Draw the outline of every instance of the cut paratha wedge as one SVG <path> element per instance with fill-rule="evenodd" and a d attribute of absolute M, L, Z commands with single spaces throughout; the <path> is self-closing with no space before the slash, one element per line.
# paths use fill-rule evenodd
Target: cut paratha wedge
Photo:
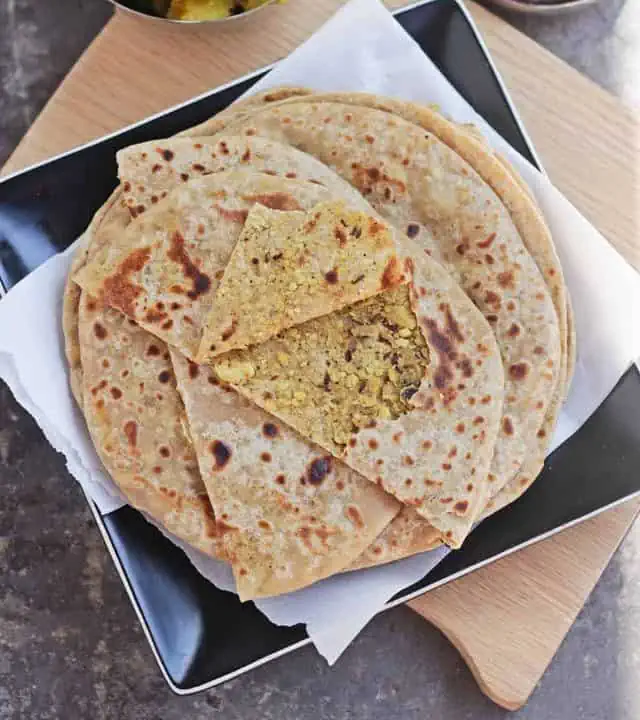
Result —
<path fill-rule="evenodd" d="M 258 204 L 252 208 L 231 256 L 213 301 L 197 360 L 203 362 L 222 353 L 265 341 L 283 330 L 371 296 L 407 281 L 390 229 L 370 215 L 347 207 L 342 200 L 318 204 L 307 213 L 275 211 Z"/>
<path fill-rule="evenodd" d="M 419 252 L 406 264 L 413 282 L 286 330 L 267 342 L 215 358 L 214 368 L 218 377 L 313 441 L 415 510 L 438 530 L 444 541 L 457 548 L 486 504 L 489 494 L 488 473 L 502 414 L 504 375 L 499 353 L 491 328 L 456 283 L 438 264 Z"/>
<path fill-rule="evenodd" d="M 231 563 L 241 601 L 293 591 L 344 569 L 364 552 L 401 509 L 398 502 L 322 449 L 306 441 L 294 431 L 217 380 L 209 368 L 196 365 L 172 349 L 172 358 L 201 472 L 221 528 L 226 556 Z"/>

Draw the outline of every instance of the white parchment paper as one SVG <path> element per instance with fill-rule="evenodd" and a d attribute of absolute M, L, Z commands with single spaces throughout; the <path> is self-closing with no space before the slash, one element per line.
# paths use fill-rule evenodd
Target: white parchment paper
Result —
<path fill-rule="evenodd" d="M 473 111 L 377 0 L 352 0 L 309 40 L 252 89 L 252 93 L 278 84 L 302 85 L 326 91 L 366 91 L 438 105 L 452 120 L 476 123 L 492 146 L 514 163 L 532 189 L 550 227 L 559 252 L 573 303 L 578 341 L 577 367 L 571 391 L 554 436 L 553 449 L 570 437 L 598 407 L 627 368 L 640 356 L 640 281 L 636 273 L 572 205 Z M 65 455 L 69 470 L 95 500 L 103 515 L 124 504 L 123 498 L 102 468 L 69 390 L 60 319 L 62 291 L 72 256 L 68 251 L 48 261 L 19 284 L 0 303 L 0 376 L 8 383 L 20 403 L 34 416 L 52 445 Z M 288 595 L 256 602 L 260 610 L 276 624 L 291 625 L 304 622 L 317 650 L 332 663 L 358 633 L 395 593 L 421 578 L 447 554 L 444 548 L 386 566 L 341 575 Z M 185 551 L 197 569 L 221 589 L 235 591 L 230 568 L 188 547 L 178 539 L 163 531 Z"/>

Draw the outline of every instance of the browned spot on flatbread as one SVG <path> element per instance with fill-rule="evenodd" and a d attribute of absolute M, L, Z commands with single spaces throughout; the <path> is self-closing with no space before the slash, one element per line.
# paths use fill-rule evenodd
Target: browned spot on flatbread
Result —
<path fill-rule="evenodd" d="M 364 521 L 360 512 L 358 508 L 353 505 L 349 505 L 346 509 L 346 515 L 351 522 L 359 529 L 364 528 Z"/>
<path fill-rule="evenodd" d="M 140 272 L 149 260 L 151 255 L 149 247 L 133 250 L 117 268 L 114 274 L 104 279 L 103 294 L 103 299 L 109 305 L 120 310 L 125 314 L 130 316 L 134 315 L 135 310 L 134 301 L 144 291 L 141 287 L 131 282 L 130 277 L 133 273 Z"/>
<path fill-rule="evenodd" d="M 401 270 L 400 264 L 396 256 L 392 256 L 388 261 L 383 272 L 381 280 L 381 289 L 387 289 L 395 286 L 402 281 L 403 277 Z"/>
<path fill-rule="evenodd" d="M 102 390 L 106 388 L 108 384 L 106 380 L 102 379 L 99 384 L 91 388 L 91 393 L 94 397 L 95 396 Z"/>
<path fill-rule="evenodd" d="M 174 156 L 174 152 L 168 149 L 164 149 L 160 147 L 156 148 L 156 152 L 160 154 L 164 159 L 165 161 L 169 162 L 173 160 Z"/>
<path fill-rule="evenodd" d="M 185 242 L 184 238 L 179 231 L 175 231 L 171 237 L 171 246 L 167 254 L 170 260 L 178 264 L 182 265 L 185 277 L 191 280 L 192 284 L 192 289 L 187 292 L 188 297 L 194 300 L 209 291 L 211 284 L 209 277 L 200 271 L 191 259 L 185 249 Z"/>
<path fill-rule="evenodd" d="M 326 280 L 328 284 L 336 284 L 338 281 L 338 274 L 336 269 L 332 269 L 325 273 L 325 280 Z"/>
<path fill-rule="evenodd" d="M 137 438 L 138 426 L 136 422 L 132 420 L 125 422 L 123 429 L 128 443 L 131 448 L 135 448 L 137 443 Z"/>
<path fill-rule="evenodd" d="M 277 425 L 271 422 L 266 422 L 263 426 L 263 433 L 265 437 L 272 438 L 277 437 L 279 433 L 279 429 Z"/>
<path fill-rule="evenodd" d="M 501 297 L 496 293 L 490 290 L 485 292 L 485 297 L 484 299 L 486 303 L 493 306 L 497 310 L 499 310 L 501 306 Z"/>
<path fill-rule="evenodd" d="M 303 209 L 295 198 L 291 194 L 280 191 L 242 196 L 248 202 L 255 202 L 273 210 L 290 211 L 302 210 Z"/>
<path fill-rule="evenodd" d="M 465 514 L 469 506 L 468 500 L 463 500 L 455 503 L 454 508 L 453 508 L 455 513 L 461 515 Z"/>
<path fill-rule="evenodd" d="M 494 232 L 493 232 L 483 241 L 477 243 L 477 246 L 483 249 L 485 249 L 489 247 L 494 241 L 496 237 L 496 233 Z"/>
<path fill-rule="evenodd" d="M 238 324 L 237 318 L 234 317 L 232 320 L 231 325 L 223 331 L 221 337 L 223 341 L 229 340 L 236 331 Z"/>
<path fill-rule="evenodd" d="M 509 376 L 512 380 L 517 381 L 523 380 L 527 375 L 529 371 L 529 365 L 525 362 L 521 362 L 510 365 L 509 370 Z"/>
<path fill-rule="evenodd" d="M 108 336 L 108 332 L 104 326 L 100 322 L 96 321 L 93 326 L 93 331 L 95 336 L 100 340 L 104 340 Z"/>
<path fill-rule="evenodd" d="M 420 230 L 420 226 L 416 223 L 409 223 L 407 226 L 407 234 L 410 238 L 414 238 L 419 234 Z"/>
<path fill-rule="evenodd" d="M 216 440 L 211 443 L 210 448 L 212 454 L 214 458 L 214 469 L 218 470 L 224 468 L 228 463 L 232 454 L 231 449 L 223 442 L 219 440 Z"/>
<path fill-rule="evenodd" d="M 385 172 L 381 171 L 378 167 L 364 167 L 357 162 L 352 163 L 353 177 L 353 184 L 365 195 L 371 194 L 378 184 L 395 187 L 399 193 L 404 193 L 406 190 L 406 185 L 402 180 L 392 177 Z"/>
<path fill-rule="evenodd" d="M 310 464 L 307 473 L 308 482 L 312 485 L 320 485 L 331 472 L 333 460 L 331 456 L 324 456 L 314 459 Z"/>
<path fill-rule="evenodd" d="M 199 373 L 199 366 L 195 363 L 190 360 L 188 360 L 189 371 L 189 376 L 191 379 L 195 379 L 198 377 Z"/>
<path fill-rule="evenodd" d="M 152 323 L 160 323 L 167 318 L 167 313 L 153 308 L 149 308 L 146 313 L 144 317 L 147 322 Z"/>
<path fill-rule="evenodd" d="M 463 358 L 458 364 L 457 366 L 461 371 L 464 377 L 468 378 L 472 377 L 473 373 L 473 367 L 471 361 L 467 358 Z M 464 389 L 464 385 L 463 387 L 459 389 Z"/>
<path fill-rule="evenodd" d="M 513 271 L 509 270 L 504 272 L 499 273 L 497 277 L 498 283 L 502 288 L 514 288 L 514 275 Z"/>
<path fill-rule="evenodd" d="M 458 357 L 457 343 L 461 341 L 462 336 L 458 326 L 450 312 L 449 306 L 445 305 L 446 324 L 444 329 L 440 329 L 436 320 L 429 318 L 424 318 L 423 320 L 428 330 L 428 340 L 431 347 L 435 350 L 438 357 L 438 364 L 433 377 L 435 387 L 442 393 L 445 404 L 449 403 L 457 397 L 457 393 L 452 386 L 454 378 L 454 362 Z"/>
<path fill-rule="evenodd" d="M 246 221 L 248 214 L 248 209 L 237 209 L 227 208 L 216 203 L 212 206 L 215 208 L 223 219 L 227 221 L 242 224 Z"/>

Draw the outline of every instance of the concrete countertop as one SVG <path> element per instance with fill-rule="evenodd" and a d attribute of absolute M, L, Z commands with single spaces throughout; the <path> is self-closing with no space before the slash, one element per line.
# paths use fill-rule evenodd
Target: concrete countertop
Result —
<path fill-rule="evenodd" d="M 174 720 L 181 718 L 337 720 L 405 720 L 421 718 L 490 720 L 508 715 L 482 696 L 461 658 L 444 637 L 408 609 L 398 608 L 374 620 L 331 669 L 309 648 L 261 668 L 222 687 L 191 698 L 176 698 L 166 687 L 77 485 L 67 475 L 62 457 L 52 450 L 35 424 L 15 402 L 4 384 L 0 386 L 0 720 L 28 718 Z M 635 526 L 610 564 L 527 706 L 511 717 L 526 719 L 635 720 L 640 717 L 640 525 Z M 99 0 L 4 0 L 0 4 L 0 165 L 78 56 L 110 15 L 110 7 Z M 630 104 L 640 105 L 640 0 L 602 0 L 597 6 L 561 17 L 546 18 L 505 15 L 514 24 Z"/>

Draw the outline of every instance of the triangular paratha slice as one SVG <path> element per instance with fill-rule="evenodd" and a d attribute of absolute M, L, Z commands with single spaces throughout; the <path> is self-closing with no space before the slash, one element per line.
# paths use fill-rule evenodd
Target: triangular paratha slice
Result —
<path fill-rule="evenodd" d="M 252 208 L 231 256 L 215 296 L 198 357 L 201 362 L 225 352 L 265 341 L 283 330 L 371 296 L 406 281 L 390 228 L 369 214 L 348 208 L 343 201 L 331 201 L 320 204 L 307 213 L 275 211 L 260 205 Z"/>
<path fill-rule="evenodd" d="M 403 285 L 330 314 L 290 328 L 269 341 L 221 356 L 213 364 L 218 377 L 258 404 L 410 506 L 437 529 L 446 543 L 458 547 L 489 498 L 488 470 L 497 437 L 503 402 L 504 373 L 499 351 L 490 326 L 452 278 L 441 267 L 422 253 L 411 253 L 415 259 L 406 263 L 413 276 L 411 285 Z"/>
<path fill-rule="evenodd" d="M 297 433 L 217 380 L 209 367 L 196 365 L 172 349 L 171 355 L 201 473 L 216 515 L 226 556 L 232 566 L 240 599 L 244 600 L 290 592 L 345 569 L 362 554 L 387 526 L 401 508 L 398 502 L 316 445 L 309 443 Z"/>

